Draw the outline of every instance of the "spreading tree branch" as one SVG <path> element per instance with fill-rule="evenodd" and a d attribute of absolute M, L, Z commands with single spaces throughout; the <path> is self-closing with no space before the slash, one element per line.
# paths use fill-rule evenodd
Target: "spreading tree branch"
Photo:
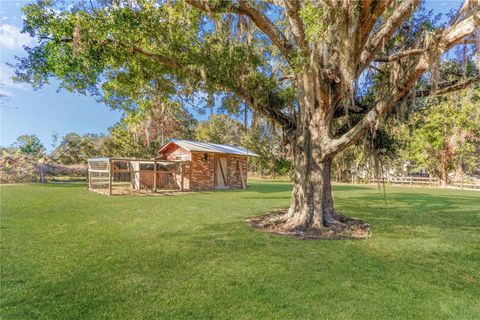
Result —
<path fill-rule="evenodd" d="M 309 52 L 308 44 L 306 40 L 305 31 L 305 27 L 303 21 L 300 16 L 300 7 L 301 5 L 299 0 L 283 0 L 283 6 L 289 19 L 292 31 L 296 41 L 300 48 L 306 52 Z"/>
<path fill-rule="evenodd" d="M 237 4 L 231 3 L 226 6 L 216 6 L 207 0 L 184 0 L 190 5 L 206 13 L 220 13 L 227 12 L 239 14 L 246 16 L 265 34 L 280 51 L 286 60 L 290 61 L 291 54 L 294 50 L 292 45 L 285 36 L 267 16 L 255 7 L 251 2 L 244 0 L 239 0 Z"/>
<path fill-rule="evenodd" d="M 387 7 L 391 4 L 393 0 L 359 0 L 358 5 L 360 9 L 359 21 L 358 24 L 360 28 L 359 36 L 359 40 L 357 50 L 356 58 L 358 61 L 359 56 L 367 41 L 377 20 L 385 11 Z"/>
<path fill-rule="evenodd" d="M 435 90 L 430 89 L 420 90 L 422 91 L 417 91 L 415 96 L 418 98 L 425 97 L 434 97 L 465 89 L 472 85 L 476 83 L 480 83 L 480 76 L 478 76 L 462 81 L 453 81 L 443 85 Z"/>
<path fill-rule="evenodd" d="M 380 56 L 375 58 L 374 61 L 379 62 L 392 62 L 408 56 L 417 55 L 424 53 L 427 49 L 409 49 L 411 50 L 407 50 L 393 54 L 389 56 Z"/>
<path fill-rule="evenodd" d="M 296 126 L 292 118 L 282 112 L 277 108 L 261 103 L 259 103 L 259 99 L 249 94 L 240 84 L 234 87 L 226 88 L 232 91 L 246 103 L 251 109 L 259 112 L 269 119 L 281 125 L 283 129 L 287 132 L 291 132 L 295 130 Z"/>
<path fill-rule="evenodd" d="M 369 128 L 374 126 L 382 115 L 395 105 L 399 101 L 407 95 L 420 77 L 427 69 L 429 65 L 429 61 L 440 59 L 441 55 L 470 35 L 480 27 L 480 12 L 475 12 L 470 16 L 451 26 L 447 29 L 438 33 L 436 37 L 430 44 L 427 49 L 405 73 L 405 75 L 394 84 L 384 96 L 385 97 L 377 102 L 373 106 L 361 120 L 347 132 L 338 139 L 334 139 L 328 151 L 332 153 L 335 153 L 352 144 Z M 453 88 L 444 88 L 445 93 Z M 460 83 L 457 88 L 461 86 Z M 466 86 L 467 84 L 461 84 Z"/>
<path fill-rule="evenodd" d="M 173 69 L 181 69 L 182 65 L 174 60 L 175 59 L 158 54 L 152 52 L 143 48 L 122 43 L 116 43 L 116 44 L 129 50 L 133 53 L 142 55 L 160 63 Z"/>
<path fill-rule="evenodd" d="M 478 29 L 480 25 L 480 11 L 475 12 L 475 13 L 468 17 L 453 25 L 445 31 L 442 37 L 441 42 L 442 48 L 444 52 L 446 51 L 455 45 L 461 43 L 466 36 L 472 35 L 474 31 Z"/>
<path fill-rule="evenodd" d="M 452 24 L 461 20 L 464 16 L 468 16 L 472 11 L 476 10 L 478 11 L 480 7 L 480 4 L 478 0 L 465 0 L 462 5 L 462 7 L 458 10 L 457 14 L 453 17 L 450 23 Z"/>
<path fill-rule="evenodd" d="M 283 127 L 287 131 L 295 130 L 295 123 L 290 117 L 282 112 L 278 107 L 267 105 L 258 101 L 260 100 L 254 96 L 249 94 L 243 87 L 239 79 L 236 79 L 238 83 L 234 85 L 230 84 L 228 85 L 216 78 L 223 90 L 233 92 L 248 104 L 250 108 L 259 112 L 267 118 L 274 121 Z M 120 47 L 132 53 L 141 55 L 177 71 L 191 73 L 198 77 L 202 77 L 201 73 L 189 68 L 186 65 L 170 57 L 156 53 L 141 47 L 110 39 L 102 40 L 100 45 L 111 45 Z M 56 39 L 48 37 L 42 37 L 42 39 L 58 42 L 72 42 L 73 38 L 68 38 Z"/>
<path fill-rule="evenodd" d="M 378 53 L 383 44 L 390 39 L 394 32 L 404 21 L 410 17 L 420 3 L 420 0 L 406 0 L 401 2 L 399 6 L 395 9 L 393 13 L 382 25 L 377 33 L 376 33 L 368 39 L 361 54 L 357 69 L 357 76 L 370 64 Z"/>
<path fill-rule="evenodd" d="M 224 82 L 219 79 L 215 79 L 223 90 L 233 92 L 248 104 L 251 109 L 259 112 L 267 118 L 274 121 L 280 125 L 286 130 L 290 131 L 295 129 L 295 124 L 291 118 L 285 114 L 276 106 L 270 105 L 267 103 L 263 103 L 255 96 L 250 94 L 244 88 L 239 78 L 236 84 L 228 83 Z M 140 54 L 167 66 L 172 69 L 194 73 L 196 77 L 201 77 L 200 73 L 190 69 L 187 70 L 187 66 L 176 61 L 172 58 L 157 54 L 143 48 L 122 43 L 116 43 L 120 46 L 129 50 L 133 53 Z"/>

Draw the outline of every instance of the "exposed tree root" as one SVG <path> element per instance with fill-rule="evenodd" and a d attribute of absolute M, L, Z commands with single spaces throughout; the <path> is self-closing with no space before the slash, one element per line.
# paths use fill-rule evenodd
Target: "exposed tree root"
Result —
<path fill-rule="evenodd" d="M 304 240 L 313 239 L 336 240 L 341 240 L 366 239 L 371 236 L 371 232 L 369 224 L 358 219 L 336 214 L 336 217 L 339 221 L 327 227 L 322 227 L 312 226 L 306 229 L 302 230 L 298 227 L 293 229 L 289 227 L 285 218 L 288 211 L 288 209 L 279 209 L 265 215 L 246 219 L 247 223 L 251 226 L 262 231 L 280 235 L 289 236 Z"/>

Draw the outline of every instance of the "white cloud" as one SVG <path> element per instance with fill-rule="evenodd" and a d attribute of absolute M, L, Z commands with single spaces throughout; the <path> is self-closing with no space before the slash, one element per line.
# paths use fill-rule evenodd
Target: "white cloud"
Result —
<path fill-rule="evenodd" d="M 3 63 L 1 63 L 0 66 L 0 83 L 4 84 L 10 84 L 12 83 L 11 78 L 13 75 L 13 74 L 12 70 Z"/>
<path fill-rule="evenodd" d="M 4 89 L 0 86 L 0 96 L 8 97 L 12 97 L 12 93 Z"/>
<path fill-rule="evenodd" d="M 30 89 L 26 84 L 22 83 L 17 83 L 13 82 L 12 77 L 14 74 L 13 70 L 2 62 L 0 65 L 0 83 L 3 90 L 7 89 L 20 90 L 29 91 Z M 9 94 L 12 95 L 14 94 Z"/>
<path fill-rule="evenodd" d="M 8 24 L 2 24 L 0 27 L 0 47 L 4 47 L 8 49 L 21 49 L 24 45 L 28 45 L 32 43 L 34 39 L 29 36 L 29 35 L 21 33 L 19 28 L 15 26 Z"/>

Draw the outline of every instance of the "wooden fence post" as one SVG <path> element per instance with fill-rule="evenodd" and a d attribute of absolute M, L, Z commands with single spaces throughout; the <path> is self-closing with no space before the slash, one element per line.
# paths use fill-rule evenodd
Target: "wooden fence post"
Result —
<path fill-rule="evenodd" d="M 112 195 L 112 186 L 113 170 L 112 162 L 110 159 L 109 162 L 109 195 Z"/>
<path fill-rule="evenodd" d="M 91 188 L 91 175 L 90 171 L 91 167 L 90 166 L 90 162 L 87 162 L 87 175 L 88 183 L 88 187 L 87 187 L 89 191 Z"/>
<path fill-rule="evenodd" d="M 181 166 L 181 191 L 184 191 L 184 164 L 182 161 Z"/>
<path fill-rule="evenodd" d="M 42 165 L 41 163 L 38 167 L 39 176 L 41 184 L 42 183 L 46 182 L 45 181 L 45 171 L 43 163 Z"/>
<path fill-rule="evenodd" d="M 154 169 L 153 186 L 153 192 L 156 192 L 157 190 L 157 163 L 158 162 L 154 161 Z"/>

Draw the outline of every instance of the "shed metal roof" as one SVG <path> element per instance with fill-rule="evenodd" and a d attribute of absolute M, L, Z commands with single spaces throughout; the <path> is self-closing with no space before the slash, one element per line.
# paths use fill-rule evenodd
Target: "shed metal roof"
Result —
<path fill-rule="evenodd" d="M 243 148 L 235 146 L 218 144 L 212 143 L 184 140 L 173 139 L 159 150 L 159 154 L 166 149 L 170 144 L 175 144 L 191 152 L 206 152 L 221 153 L 238 155 L 253 156 L 259 156 L 253 152 Z"/>
<path fill-rule="evenodd" d="M 164 162 L 171 163 L 176 163 L 183 162 L 180 160 L 161 160 L 151 159 L 133 158 L 129 158 L 109 157 L 95 157 L 91 158 L 88 158 L 87 161 L 90 162 L 104 162 L 112 160 L 113 161 L 126 161 L 147 163 L 151 163 L 155 162 L 160 163 Z"/>

